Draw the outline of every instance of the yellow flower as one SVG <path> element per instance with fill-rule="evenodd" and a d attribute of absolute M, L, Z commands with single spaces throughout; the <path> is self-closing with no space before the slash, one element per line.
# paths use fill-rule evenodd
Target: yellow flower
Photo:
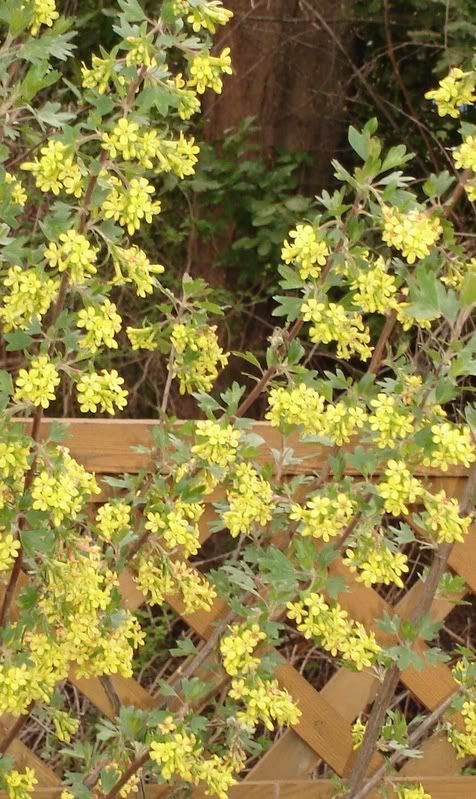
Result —
<path fill-rule="evenodd" d="M 39 32 L 41 25 L 45 25 L 48 27 L 52 27 L 54 20 L 59 19 L 59 14 L 56 9 L 55 0 L 33 0 L 33 11 L 34 15 L 30 30 L 32 36 L 36 36 Z"/>
<path fill-rule="evenodd" d="M 226 47 L 222 51 L 219 57 L 213 56 L 206 53 L 201 53 L 193 57 L 190 63 L 190 77 L 188 82 L 188 86 L 195 87 L 198 93 L 203 94 L 208 87 L 218 94 L 222 92 L 223 84 L 221 78 L 221 74 L 232 74 L 230 52 L 230 48 Z"/>
<path fill-rule="evenodd" d="M 49 359 L 45 354 L 32 359 L 29 369 L 20 369 L 15 385 L 15 392 L 14 396 L 15 400 L 31 402 L 37 407 L 48 408 L 51 401 L 55 400 L 55 390 L 60 382 L 60 377 L 55 365 Z"/>
<path fill-rule="evenodd" d="M 344 561 L 351 571 L 357 573 L 357 580 L 364 583 L 367 587 L 381 583 L 386 585 L 393 584 L 403 589 L 403 581 L 401 575 L 409 571 L 407 556 L 403 553 L 392 551 L 386 542 L 383 535 L 359 534 L 355 547 L 346 550 Z"/>
<path fill-rule="evenodd" d="M 439 116 L 449 115 L 456 119 L 460 114 L 460 107 L 466 105 L 472 105 L 476 100 L 476 96 L 474 92 L 476 77 L 474 72 L 464 72 L 459 68 L 452 68 L 447 76 L 439 82 L 439 88 L 434 90 L 429 91 L 425 94 L 425 98 L 434 100 L 437 106 Z"/>
<path fill-rule="evenodd" d="M 18 329 L 26 330 L 33 321 L 41 319 L 46 313 L 57 294 L 59 286 L 59 281 L 48 277 L 41 271 L 33 269 L 23 269 L 19 266 L 13 266 L 9 268 L 2 285 L 10 290 L 3 297 L 3 305 L 0 309 L 0 318 L 6 332 Z"/>
<path fill-rule="evenodd" d="M 226 494 L 230 509 L 223 514 L 223 521 L 232 537 L 236 537 L 242 533 L 249 534 L 255 525 L 263 527 L 271 520 L 273 505 L 272 500 L 273 492 L 270 484 L 260 476 L 250 464 L 242 463 L 237 466 L 233 482 L 233 489 Z"/>
<path fill-rule="evenodd" d="M 476 136 L 468 136 L 458 148 L 454 152 L 454 156 L 455 166 L 459 169 L 469 169 L 476 173 Z"/>
<path fill-rule="evenodd" d="M 134 283 L 137 296 L 144 298 L 153 292 L 157 282 L 154 276 L 161 274 L 166 270 L 162 264 L 151 264 L 145 252 L 135 245 L 128 248 L 116 248 L 114 251 L 114 264 L 116 272 L 116 276 L 113 282 L 121 284 L 126 283 Z M 125 275 L 120 271 L 125 269 Z"/>
<path fill-rule="evenodd" d="M 85 236 L 72 229 L 59 235 L 59 244 L 52 242 L 44 251 L 44 256 L 49 266 L 53 268 L 57 268 L 59 272 L 63 272 L 67 270 L 73 283 L 83 283 L 86 277 L 96 273 L 96 258 L 98 249 L 91 246 L 89 242 Z"/>
<path fill-rule="evenodd" d="M 76 324 L 78 328 L 83 328 L 88 332 L 79 339 L 79 345 L 95 353 L 103 346 L 113 349 L 117 349 L 118 344 L 114 337 L 119 331 L 121 327 L 122 320 L 117 311 L 116 305 L 106 298 L 102 304 L 98 306 L 90 305 L 79 311 Z"/>
<path fill-rule="evenodd" d="M 386 511 L 395 516 L 408 513 L 407 503 L 414 503 L 423 492 L 423 488 L 418 480 L 412 476 L 404 461 L 392 459 L 388 461 L 385 471 L 385 480 L 381 481 L 377 486 L 377 492 L 384 500 L 384 506 Z"/>
<path fill-rule="evenodd" d="M 101 211 L 105 219 L 113 219 L 126 228 L 130 236 L 139 229 L 143 220 L 150 224 L 154 216 L 161 212 L 161 201 L 152 201 L 151 195 L 155 193 L 155 189 L 145 177 L 131 179 L 127 187 L 123 186 L 118 179 L 111 177 L 112 189 L 102 204 Z"/>
<path fill-rule="evenodd" d="M 443 231 L 440 220 L 437 216 L 431 216 L 424 212 L 414 209 L 404 213 L 393 207 L 383 206 L 382 210 L 383 222 L 383 230 L 382 237 L 384 242 L 401 252 L 409 264 L 413 264 L 417 260 L 421 259 L 429 255 L 432 249 L 437 243 Z"/>
<path fill-rule="evenodd" d="M 18 551 L 21 546 L 20 541 L 14 538 L 12 534 L 0 531 L 0 573 L 2 572 L 9 571 L 18 555 Z"/>
<path fill-rule="evenodd" d="M 198 421 L 196 425 L 196 439 L 197 443 L 193 445 L 191 450 L 193 454 L 212 465 L 223 468 L 227 467 L 235 461 L 240 437 L 240 430 L 235 430 L 231 424 L 224 425 L 218 422 L 208 420 L 204 421 Z"/>
<path fill-rule="evenodd" d="M 230 676 L 234 677 L 239 674 L 243 675 L 255 671 L 260 662 L 259 658 L 253 656 L 254 651 L 261 641 L 266 640 L 266 634 L 260 628 L 258 624 L 235 624 L 228 628 L 228 632 L 222 637 L 220 644 L 220 650 L 223 660 L 223 667 Z"/>
<path fill-rule="evenodd" d="M 221 0 L 208 0 L 203 6 L 194 8 L 188 7 L 182 14 L 189 10 L 191 13 L 187 17 L 187 21 L 192 24 L 193 31 L 197 33 L 203 28 L 207 30 L 213 35 L 216 31 L 216 25 L 225 25 L 233 16 L 233 12 L 223 7 Z"/>
<path fill-rule="evenodd" d="M 337 357 L 348 360 L 357 354 L 363 361 L 369 359 L 372 353 L 369 347 L 370 339 L 370 333 L 360 314 L 346 312 L 342 305 L 325 300 L 319 301 L 314 298 L 310 298 L 302 304 L 301 311 L 303 320 L 311 322 L 310 331 L 310 339 L 314 344 L 322 343 L 326 344 L 335 341 L 337 345 Z"/>
<path fill-rule="evenodd" d="M 378 258 L 374 265 L 370 265 L 370 269 L 358 271 L 359 273 L 351 283 L 350 286 L 354 293 L 352 300 L 354 304 L 360 306 L 363 311 L 367 313 L 373 313 L 377 312 L 383 314 L 396 306 L 395 297 L 397 290 L 395 283 L 395 278 L 387 272 L 385 262 L 383 258 Z"/>
<path fill-rule="evenodd" d="M 403 786 L 399 786 L 397 793 L 398 799 L 432 799 L 430 794 L 426 793 L 422 785 L 420 783 L 419 785 Z"/>
<path fill-rule="evenodd" d="M 331 490 L 317 494 L 307 501 L 304 507 L 294 503 L 291 509 L 290 518 L 299 522 L 298 530 L 302 536 L 308 536 L 328 542 L 331 538 L 340 535 L 347 526 L 355 512 L 356 505 L 346 493 Z"/>
<path fill-rule="evenodd" d="M 20 180 L 10 173 L 5 171 L 5 182 L 11 186 L 11 198 L 14 203 L 19 205 L 23 207 L 26 203 L 27 199 L 27 195 Z"/>
<path fill-rule="evenodd" d="M 127 398 L 128 392 L 122 388 L 124 380 L 115 369 L 109 371 L 104 369 L 99 373 L 89 373 L 82 375 L 77 385 L 77 394 L 80 410 L 84 413 L 91 412 L 96 413 L 98 409 L 111 415 L 115 414 L 116 408 L 122 410 L 127 404 Z"/>
<path fill-rule="evenodd" d="M 44 192 L 50 191 L 55 195 L 59 195 L 61 189 L 68 193 L 80 198 L 82 191 L 82 176 L 80 168 L 67 153 L 67 147 L 61 142 L 52 140 L 40 149 L 41 157 L 31 162 L 25 162 L 20 165 L 22 169 L 33 173 L 37 187 Z"/>
<path fill-rule="evenodd" d="M 423 499 L 426 512 L 422 514 L 422 521 L 424 526 L 436 540 L 439 543 L 453 543 L 458 542 L 463 543 L 464 539 L 468 532 L 471 522 L 471 516 L 464 517 L 460 515 L 458 503 L 456 499 L 447 497 L 443 489 L 435 495 L 425 492 Z"/>
<path fill-rule="evenodd" d="M 35 772 L 32 768 L 26 767 L 23 773 L 13 769 L 6 773 L 3 773 L 0 778 L 5 784 L 6 792 L 9 799 L 29 799 L 30 795 L 38 781 L 36 778 Z"/>
<path fill-rule="evenodd" d="M 404 405 L 399 406 L 395 397 L 384 393 L 379 393 L 375 399 L 370 402 L 374 412 L 369 417 L 369 422 L 371 430 L 375 433 L 375 440 L 378 447 L 382 449 L 386 447 L 391 447 L 396 446 L 397 442 L 410 436 L 414 431 L 414 416 L 406 409 Z"/>
<path fill-rule="evenodd" d="M 311 225 L 303 225 L 301 224 L 289 232 L 289 237 L 294 240 L 292 243 L 285 241 L 282 248 L 281 257 L 286 264 L 295 263 L 298 267 L 298 271 L 301 278 L 305 281 L 308 277 L 317 278 L 321 271 L 320 267 L 325 265 L 329 251 L 327 243 L 317 235 L 314 229 Z"/>

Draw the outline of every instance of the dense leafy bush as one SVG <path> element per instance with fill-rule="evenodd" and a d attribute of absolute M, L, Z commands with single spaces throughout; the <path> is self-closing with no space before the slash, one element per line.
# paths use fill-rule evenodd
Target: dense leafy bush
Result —
<path fill-rule="evenodd" d="M 451 221 L 452 209 L 464 191 L 475 199 L 476 131 L 465 123 L 454 160 L 463 175 L 434 174 L 421 186 L 403 170 L 412 157 L 399 142 L 387 150 L 378 138 L 376 120 L 348 135 L 360 164 L 352 173 L 336 162 L 337 191 L 322 193 L 317 210 L 299 200 L 287 210 L 307 212 L 283 241 L 275 313 L 283 323 L 273 331 L 264 365 L 252 352 L 240 355 L 257 382 L 249 393 L 236 381 L 220 393 L 212 390 L 229 357 L 218 339 L 215 322 L 225 310 L 212 298 L 204 280 L 184 274 L 180 286 L 165 283 L 167 271 L 145 248 L 143 232 L 161 213 L 160 188 L 171 174 L 178 180 L 194 175 L 199 148 L 187 127 L 207 89 L 219 92 L 232 63 L 227 49 L 212 54 L 212 35 L 230 16 L 219 0 L 165 0 L 158 16 L 147 18 L 137 0 L 120 0 L 111 49 L 92 56 L 74 82 L 72 70 L 61 71 L 74 51 L 74 20 L 61 18 L 52 0 L 0 4 L 5 43 L 0 51 L 3 119 L 2 169 L 1 340 L 5 367 L 0 373 L 0 569 L 4 587 L 1 605 L 0 711 L 25 719 L 32 713 L 71 746 L 60 754 L 82 765 L 63 770 L 64 798 L 88 796 L 95 787 L 109 798 L 135 789 L 141 776 L 176 785 L 203 784 L 209 793 L 222 797 L 262 744 L 262 731 L 299 723 L 302 710 L 273 675 L 278 659 L 270 650 L 292 625 L 351 670 L 373 669 L 384 681 L 364 732 L 361 722 L 354 728 L 359 750 L 346 790 L 357 796 L 383 727 L 407 750 L 406 731 L 385 714 L 403 669 L 423 662 L 411 643 L 436 635 L 427 615 L 436 592 L 452 584 L 445 572 L 452 544 L 464 541 L 471 523 L 472 493 L 463 502 L 430 490 L 423 471 L 473 465 L 475 410 L 466 401 L 476 344 L 470 316 L 476 301 L 476 263 Z M 93 746 L 74 741 L 80 719 L 65 712 L 61 687 L 73 667 L 78 677 L 99 677 L 114 699 L 111 675 L 132 676 L 134 652 L 145 643 L 140 618 L 123 607 L 119 578 L 127 567 L 151 607 L 161 607 L 172 593 L 180 596 L 186 613 L 211 610 L 218 596 L 231 611 L 211 636 L 230 682 L 227 690 L 199 709 L 208 688 L 191 669 L 181 681 L 178 712 L 167 707 L 176 690 L 163 683 L 164 707 L 148 711 L 119 706 L 116 722 L 99 722 Z M 119 493 L 104 501 L 92 519 L 86 504 L 102 487 L 69 453 L 63 425 L 54 425 L 45 441 L 41 423 L 60 392 L 73 395 L 80 413 L 113 415 L 125 409 L 129 397 L 126 379 L 109 361 L 123 332 L 132 349 L 158 353 L 168 374 L 160 403 L 150 472 L 108 481 Z M 336 598 L 344 587 L 330 577 L 329 566 L 342 550 L 348 567 L 364 585 L 403 585 L 409 569 L 406 548 L 417 531 L 433 554 L 416 613 L 402 625 L 397 617 L 384 621 L 399 642 L 389 647 L 348 614 Z M 448 726 L 446 733 L 460 755 L 475 754 L 475 698 L 471 654 L 464 650 L 454 666 L 465 729 Z M 206 500 L 216 490 L 214 532 L 226 530 L 232 543 L 230 559 L 206 575 L 188 560 L 198 554 Z M 476 72 L 453 69 L 429 95 L 441 115 L 458 119 L 461 107 L 475 102 Z M 251 432 L 246 413 L 260 394 L 266 394 L 268 424 L 279 431 L 281 446 L 271 452 L 272 466 L 258 466 L 262 440 Z M 297 458 L 296 441 L 321 448 L 327 457 L 319 472 L 284 480 L 285 466 Z M 30 769 L 20 774 L 7 754 L 0 762 L 0 783 L 12 799 L 24 799 L 36 782 Z M 180 424 L 168 414 L 172 382 L 196 401 L 202 420 Z M 335 370 L 318 373 L 306 366 L 310 349 L 319 347 L 337 362 Z M 145 308 L 128 320 L 128 289 L 133 289 Z M 2 756 L 22 726 L 17 721 L 0 743 Z M 197 656 L 193 642 L 181 643 L 174 653 Z M 419 786 L 402 789 L 401 797 L 422 797 Z M 434 646 L 425 657 L 437 663 L 444 655 Z M 57 83 L 54 102 L 46 90 Z M 268 254 L 262 240 L 257 255 Z M 158 628 L 157 642 L 168 637 Z"/>

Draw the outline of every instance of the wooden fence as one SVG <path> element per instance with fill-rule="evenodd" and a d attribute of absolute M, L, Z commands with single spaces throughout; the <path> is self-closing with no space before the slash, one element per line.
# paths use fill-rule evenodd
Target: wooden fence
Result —
<path fill-rule="evenodd" d="M 328 780 L 312 780 L 307 777 L 322 760 L 337 774 L 344 777 L 349 773 L 354 757 L 351 725 L 372 700 L 378 687 L 377 678 L 369 671 L 355 672 L 340 667 L 320 690 L 316 690 L 300 672 L 280 656 L 275 675 L 300 705 L 302 715 L 298 724 L 281 735 L 243 781 L 230 791 L 232 799 L 332 799 L 336 787 Z M 75 458 L 98 476 L 134 472 L 147 466 L 147 455 L 137 453 L 134 447 L 152 447 L 151 429 L 156 422 L 132 421 L 72 420 L 69 424 L 70 437 L 66 442 Z M 394 783 L 421 783 L 434 799 L 476 799 L 476 776 L 459 776 L 465 761 L 457 760 L 453 749 L 443 734 L 431 734 L 422 745 L 422 758 L 407 760 Z M 378 640 L 386 644 L 392 639 L 375 625 L 386 611 L 408 618 L 418 603 L 421 593 L 421 581 L 416 582 L 392 609 L 377 592 L 358 581 L 338 558 L 331 566 L 331 573 L 345 579 L 346 590 L 339 594 L 339 601 L 352 618 L 375 630 Z M 430 712 L 438 707 L 457 687 L 449 667 L 441 663 L 433 666 L 426 665 L 420 672 L 410 667 L 403 672 L 401 680 L 413 697 Z M 18 763 L 35 768 L 39 782 L 36 794 L 40 797 L 59 797 L 60 777 L 16 738 L 8 750 Z M 229 614 L 229 610 L 223 601 L 216 599 L 211 610 L 186 614 L 179 597 L 169 596 L 167 602 L 205 643 L 213 633 L 217 622 Z M 449 562 L 452 571 L 464 578 L 466 588 L 458 597 L 476 591 L 476 530 L 473 526 L 464 544 L 455 544 Z M 151 697 L 136 680 L 113 677 L 113 684 L 122 704 L 145 708 L 160 704 L 161 696 Z M 445 473 L 432 468 L 422 470 L 434 491 L 444 488 L 449 495 L 460 498 L 467 478 L 464 469 L 454 468 Z M 69 680 L 107 717 L 114 718 L 114 710 L 99 679 L 78 678 L 72 673 Z M 298 472 L 312 473 L 322 467 L 327 455 L 326 450 L 296 442 L 295 448 L 299 463 L 287 470 L 290 474 Z M 263 463 L 271 460 L 270 450 L 280 446 L 280 434 L 265 423 L 256 423 L 253 430 L 266 440 L 259 457 Z M 138 609 L 145 601 L 132 579 L 131 573 L 126 571 L 120 579 L 125 606 Z M 212 651 L 202 673 L 218 687 L 227 680 Z M 430 614 L 435 621 L 443 621 L 454 608 L 453 602 L 439 596 L 434 601 Z M 202 543 L 210 535 L 209 522 L 213 515 L 212 498 L 200 525 Z M 166 796 L 171 790 L 166 786 L 146 786 L 147 799 Z M 9 728 L 14 720 L 3 718 L 0 722 L 0 734 Z M 382 765 L 383 755 L 376 753 L 371 768 Z M 193 797 L 204 796 L 200 788 L 192 792 Z M 416 647 L 423 652 L 427 645 L 417 642 Z M 49 422 L 45 422 L 42 428 L 46 434 Z M 463 722 L 452 717 L 457 726 Z"/>

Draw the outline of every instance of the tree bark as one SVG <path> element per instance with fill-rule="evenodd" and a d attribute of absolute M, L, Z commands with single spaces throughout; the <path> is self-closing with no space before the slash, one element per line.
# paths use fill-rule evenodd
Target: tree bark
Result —
<path fill-rule="evenodd" d="M 237 126 L 244 117 L 255 116 L 260 129 L 257 139 L 265 155 L 276 148 L 310 152 L 313 161 L 302 174 L 302 188 L 315 193 L 326 184 L 331 174 L 330 160 L 337 154 L 347 122 L 346 106 L 346 89 L 350 77 L 349 66 L 336 44 L 336 38 L 352 51 L 352 32 L 344 10 L 349 0 L 310 0 L 310 4 L 325 18 L 335 35 L 334 39 L 321 28 L 309 11 L 301 7 L 300 0 L 227 0 L 226 4 L 234 13 L 234 18 L 220 36 L 217 47 L 231 46 L 234 75 L 226 78 L 226 90 L 219 96 L 208 94 L 204 100 L 205 120 L 205 137 L 211 141 L 219 139 L 227 128 Z"/>

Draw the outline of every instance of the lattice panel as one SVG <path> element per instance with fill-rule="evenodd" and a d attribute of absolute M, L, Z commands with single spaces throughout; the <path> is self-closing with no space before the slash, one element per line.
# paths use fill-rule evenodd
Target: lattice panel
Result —
<path fill-rule="evenodd" d="M 242 783 L 231 790 L 230 799 L 287 799 L 295 798 L 331 799 L 336 788 L 329 781 L 304 779 L 322 761 L 340 776 L 348 774 L 354 758 L 350 725 L 372 700 L 378 687 L 377 677 L 367 671 L 356 673 L 339 668 L 318 692 L 297 669 L 279 655 L 276 675 L 281 683 L 299 703 L 302 713 L 299 724 L 279 737 Z M 72 420 L 68 445 L 74 458 L 98 475 L 133 473 L 148 466 L 147 457 L 134 451 L 135 446 L 150 447 L 152 422 L 128 421 Z M 458 776 L 462 766 L 444 736 L 432 735 L 424 742 L 422 759 L 406 761 L 399 778 L 421 783 L 434 799 L 474 799 L 476 795 L 476 776 Z M 380 643 L 391 643 L 391 639 L 374 623 L 387 612 L 397 613 L 403 619 L 410 617 L 420 598 L 421 583 L 417 582 L 395 606 L 391 606 L 375 591 L 360 584 L 339 557 L 331 566 L 331 575 L 343 578 L 347 590 L 340 593 L 337 599 L 351 617 L 374 629 Z M 457 688 L 450 670 L 444 663 L 417 671 L 409 667 L 400 678 L 412 696 L 431 712 Z M 185 614 L 179 597 L 167 597 L 169 605 L 206 644 L 214 634 L 217 622 L 227 617 L 231 611 L 222 600 L 216 599 L 211 611 Z M 17 739 L 8 750 L 18 763 L 34 767 L 39 781 L 37 797 L 59 797 L 60 777 Z M 472 528 L 464 544 L 454 545 L 449 564 L 451 569 L 463 577 L 468 591 L 476 593 L 476 528 Z M 115 677 L 112 682 L 122 704 L 145 708 L 159 706 L 162 696 L 152 696 L 134 679 Z M 114 709 L 99 679 L 77 678 L 73 672 L 69 677 L 72 684 L 105 716 L 114 718 Z M 289 474 L 318 472 L 327 460 L 327 450 L 290 441 L 300 462 L 287 470 Z M 454 468 L 445 473 L 432 469 L 421 470 L 434 490 L 445 488 L 447 495 L 462 496 L 466 477 L 464 470 Z M 229 679 L 221 669 L 213 647 L 199 668 L 212 687 L 218 689 Z M 265 440 L 259 459 L 262 463 L 271 462 L 271 449 L 280 446 L 280 434 L 264 423 L 256 423 L 253 430 Z M 146 601 L 134 583 L 130 571 L 120 577 L 124 605 L 131 609 L 138 608 Z M 436 598 L 431 609 L 432 619 L 443 621 L 455 605 L 444 599 Z M 209 504 L 201 522 L 202 544 L 210 535 L 209 521 L 214 517 L 212 502 L 220 498 L 218 493 L 208 498 Z M 165 797 L 171 789 L 166 786 L 146 786 L 147 799 Z M 14 720 L 3 718 L 0 722 L 0 734 L 9 728 Z M 371 766 L 376 769 L 384 760 L 377 753 Z M 182 662 L 180 669 L 169 681 L 176 681 L 184 667 Z M 195 789 L 191 796 L 202 797 L 201 790 Z M 102 502 L 110 490 L 106 485 L 104 495 L 97 500 Z"/>

